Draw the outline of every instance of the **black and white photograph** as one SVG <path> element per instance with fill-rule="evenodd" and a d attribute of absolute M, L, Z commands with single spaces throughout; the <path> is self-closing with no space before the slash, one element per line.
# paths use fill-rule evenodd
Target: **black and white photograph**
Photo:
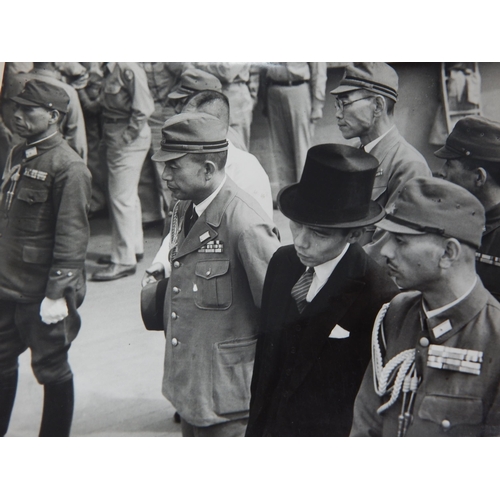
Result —
<path fill-rule="evenodd" d="M 261 481 L 273 483 L 272 497 L 279 495 L 279 478 L 306 461 L 303 481 L 282 491 L 293 498 L 351 495 L 358 480 L 363 497 L 371 491 L 361 472 L 372 467 L 405 470 L 439 455 L 458 461 L 489 452 L 500 433 L 500 64 L 472 50 L 412 53 L 408 58 L 382 50 L 337 50 L 335 45 L 350 42 L 345 30 L 332 37 L 331 50 L 314 52 L 314 31 L 295 31 L 291 42 L 312 44 L 306 51 L 255 51 L 227 54 L 218 51 L 147 50 L 147 31 L 136 34 L 146 45 L 132 51 L 114 51 L 95 40 L 93 50 L 23 49 L 0 67 L 0 436 L 8 438 L 4 456 L 28 456 L 30 465 L 46 458 L 49 468 L 40 472 L 44 485 L 57 462 L 66 470 L 75 456 L 90 484 L 106 484 L 106 496 L 154 497 L 163 471 L 192 463 L 180 476 L 173 496 L 229 496 L 229 491 L 209 493 L 220 463 L 226 463 L 233 480 L 254 483 L 242 496 L 252 499 Z M 195 25 L 163 33 L 170 43 L 189 33 L 198 44 L 208 32 Z M 69 59 L 119 59 L 115 62 L 27 62 L 22 59 L 64 58 Z M 132 40 L 114 26 L 106 43 L 130 47 Z M 257 37 L 274 25 L 264 15 L 261 26 L 244 33 Z M 183 437 L 241 437 L 245 440 L 162 440 Z M 337 14 L 331 25 L 351 23 L 349 10 Z M 356 440 L 351 437 L 414 437 L 410 440 Z M 311 487 L 304 475 L 315 472 L 327 475 Z M 340 477 L 338 490 L 326 488 L 328 474 Z M 129 62 L 155 55 L 175 62 Z M 65 482 L 55 482 L 52 497 L 63 495 Z M 232 19 L 227 43 L 233 43 L 237 23 Z M 67 27 L 50 40 L 64 44 Z M 107 474 L 103 468 L 106 454 L 115 467 Z M 278 29 L 274 42 L 288 44 Z M 257 467 L 247 478 L 244 467 Z M 127 492 L 126 477 L 134 478 Z"/>

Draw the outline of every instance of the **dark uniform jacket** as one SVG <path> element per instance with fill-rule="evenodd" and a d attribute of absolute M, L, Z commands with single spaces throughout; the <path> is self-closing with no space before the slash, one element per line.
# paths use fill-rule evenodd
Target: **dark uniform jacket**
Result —
<path fill-rule="evenodd" d="M 290 291 L 305 270 L 292 245 L 280 248 L 272 258 L 267 272 L 263 295 L 261 325 L 251 389 L 252 395 L 247 436 L 347 436 L 352 422 L 352 409 L 355 397 L 370 357 L 370 341 L 373 321 L 381 305 L 398 293 L 397 288 L 380 267 L 368 257 L 358 244 L 352 244 L 338 264 L 325 285 L 300 315 Z"/>
<path fill-rule="evenodd" d="M 178 237 L 177 248 L 173 257 L 164 310 L 164 323 L 166 327 L 166 339 L 163 393 L 185 420 L 192 425 L 203 427 L 247 417 L 250 397 L 250 385 L 258 328 L 259 311 L 264 280 L 269 261 L 279 246 L 276 227 L 265 214 L 257 201 L 236 186 L 231 179 L 226 178 L 224 186 L 195 223 L 185 238 L 184 233 L 184 219 L 190 201 L 180 201 L 173 210 L 171 236 Z"/>
<path fill-rule="evenodd" d="M 41 301 L 45 296 L 54 299 L 61 298 L 71 291 L 78 292 L 82 301 L 84 293 L 84 262 L 89 236 L 87 213 L 91 192 L 89 171 L 81 159 L 58 134 L 30 147 L 23 144 L 13 149 L 10 165 L 14 167 L 20 165 L 20 177 L 17 183 L 11 206 L 7 209 L 7 191 L 12 184 L 8 181 L 4 182 L 0 207 L 0 299 L 27 302 Z"/>
<path fill-rule="evenodd" d="M 416 292 L 401 294 L 392 301 L 383 322 L 387 351 L 384 357 L 384 365 L 400 352 L 416 348 L 416 367 L 421 380 L 415 397 L 411 423 L 406 436 L 479 436 L 500 434 L 500 305 L 478 280 L 474 289 L 465 299 L 453 307 L 430 319 L 423 314 L 421 294 Z M 366 373 L 355 403 L 352 436 L 397 436 L 398 418 L 401 411 L 403 397 L 401 393 L 394 405 L 380 415 L 376 411 L 389 397 L 378 397 L 374 390 L 373 372 L 371 362 Z M 464 354 L 467 350 L 483 352 L 479 375 L 470 373 L 428 366 L 429 352 L 434 346 L 457 348 Z M 448 320 L 452 328 L 436 338 L 432 329 L 445 327 L 444 332 L 448 327 Z M 462 365 L 462 361 L 456 359 L 451 361 L 453 366 Z M 468 366 L 477 366 L 476 362 Z M 422 337 L 429 341 L 421 341 Z"/>
<path fill-rule="evenodd" d="M 476 270 L 484 285 L 495 298 L 500 301 L 500 203 L 486 213 L 486 229 L 483 235 L 480 248 L 476 256 Z"/>

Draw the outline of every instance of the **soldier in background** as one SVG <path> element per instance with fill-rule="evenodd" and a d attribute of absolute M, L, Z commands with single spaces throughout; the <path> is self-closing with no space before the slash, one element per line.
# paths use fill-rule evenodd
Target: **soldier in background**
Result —
<path fill-rule="evenodd" d="M 436 156 L 446 160 L 442 167 L 435 175 L 452 182 L 466 189 L 478 198 L 483 205 L 486 213 L 486 229 L 482 236 L 481 245 L 476 256 L 476 270 L 484 285 L 496 299 L 500 301 L 500 123 L 491 121 L 482 117 L 468 117 L 458 121 L 443 147 L 435 152 Z"/>

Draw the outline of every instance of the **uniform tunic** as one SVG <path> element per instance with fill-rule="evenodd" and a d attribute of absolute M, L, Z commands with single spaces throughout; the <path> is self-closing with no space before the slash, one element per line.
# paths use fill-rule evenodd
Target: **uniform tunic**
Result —
<path fill-rule="evenodd" d="M 172 256 L 172 266 L 164 309 L 166 330 L 166 339 L 163 393 L 185 421 L 192 425 L 202 427 L 247 417 L 250 397 L 250 383 L 253 366 L 262 289 L 268 263 L 279 244 L 276 229 L 256 201 L 236 186 L 228 177 L 223 187 L 196 222 L 185 238 L 184 233 L 184 216 L 190 202 L 180 201 L 174 212 L 171 233 L 178 236 L 177 249 Z"/>
<path fill-rule="evenodd" d="M 384 365 L 399 353 L 409 349 L 416 349 L 416 367 L 421 380 L 417 390 L 412 413 L 412 421 L 406 436 L 473 436 L 500 435 L 500 361 L 498 355 L 500 351 L 500 306 L 479 281 L 471 292 L 463 301 L 430 319 L 426 318 L 422 309 L 422 298 L 420 293 L 412 292 L 399 295 L 391 303 L 383 322 L 387 351 L 384 357 Z M 397 436 L 398 418 L 401 411 L 403 397 L 401 393 L 394 404 L 379 416 L 376 411 L 389 397 L 378 397 L 374 390 L 372 362 L 370 363 L 355 402 L 353 427 L 350 436 Z M 428 366 L 429 351 L 434 345 L 483 352 L 479 375 Z M 448 331 L 448 320 L 451 327 Z"/>
<path fill-rule="evenodd" d="M 84 264 L 89 235 L 89 227 L 87 216 L 91 193 L 90 174 L 82 160 L 58 134 L 53 136 L 33 146 L 19 145 L 13 151 L 10 164 L 14 170 L 19 169 L 20 174 L 10 206 L 7 191 L 12 189 L 12 182 L 7 177 L 2 185 L 0 210 L 0 378 L 17 370 L 17 357 L 29 346 L 32 351 L 32 366 L 40 383 L 63 381 L 71 377 L 71 371 L 67 362 L 67 352 L 80 327 L 80 319 L 75 309 L 82 303 L 85 292 L 85 277 Z M 40 320 L 40 304 L 44 297 L 52 299 L 66 298 L 70 315 L 64 320 L 52 325 L 47 325 Z"/>

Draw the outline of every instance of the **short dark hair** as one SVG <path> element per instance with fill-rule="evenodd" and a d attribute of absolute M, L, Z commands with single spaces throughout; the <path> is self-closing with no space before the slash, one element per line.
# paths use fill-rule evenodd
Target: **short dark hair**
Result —
<path fill-rule="evenodd" d="M 218 170 L 222 169 L 226 166 L 228 152 L 226 151 L 211 153 L 201 154 L 203 153 L 197 154 L 192 154 L 192 155 L 200 165 L 205 163 L 207 161 L 211 161 L 216 165 Z"/>

